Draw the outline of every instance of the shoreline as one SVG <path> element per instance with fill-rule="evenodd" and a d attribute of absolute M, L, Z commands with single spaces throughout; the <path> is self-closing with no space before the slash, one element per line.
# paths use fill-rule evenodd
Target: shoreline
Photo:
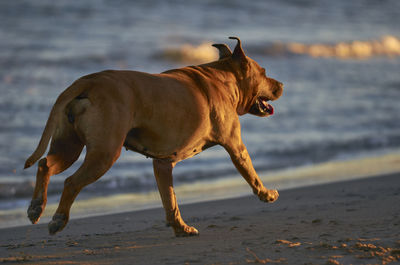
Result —
<path fill-rule="evenodd" d="M 180 238 L 174 237 L 172 229 L 165 226 L 164 211 L 160 208 L 92 217 L 72 220 L 62 232 L 54 236 L 48 236 L 47 223 L 43 224 L 0 229 L 2 236 L 0 240 L 0 261 L 6 264 L 22 260 L 26 264 L 164 264 L 234 264 L 265 263 L 269 262 L 295 264 L 342 264 L 389 263 L 400 259 L 400 204 L 395 202 L 400 202 L 400 173 L 285 190 L 275 204 L 263 204 L 254 196 L 181 205 L 181 212 L 186 222 L 198 228 L 200 232 L 200 237 Z"/>
<path fill-rule="evenodd" d="M 340 161 L 334 161 L 288 169 L 280 170 L 259 176 L 267 188 L 276 189 L 280 192 L 286 190 L 356 179 L 360 179 L 400 172 L 400 152 L 392 152 L 377 156 L 373 156 Z M 150 209 L 154 209 L 162 206 L 158 190 L 148 192 L 136 193 L 125 193 L 101 196 L 87 196 L 83 193 L 74 203 L 71 210 L 71 220 L 75 219 Z M 252 194 L 251 190 L 242 177 L 238 173 L 230 177 L 207 181 L 200 181 L 176 186 L 175 189 L 179 205 L 248 196 Z M 26 198 L 26 205 L 12 210 L 0 210 L 0 228 L 18 227 L 31 224 L 25 214 L 30 200 Z M 48 223 L 57 207 L 59 195 L 53 195 L 49 202 L 39 223 Z"/>

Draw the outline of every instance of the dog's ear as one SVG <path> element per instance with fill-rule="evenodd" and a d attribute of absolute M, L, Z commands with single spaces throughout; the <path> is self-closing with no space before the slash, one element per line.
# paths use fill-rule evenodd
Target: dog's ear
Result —
<path fill-rule="evenodd" d="M 213 44 L 211 45 L 219 50 L 219 60 L 227 58 L 233 55 L 229 47 L 225 44 Z"/>
<path fill-rule="evenodd" d="M 237 40 L 237 44 L 232 55 L 232 57 L 234 60 L 241 61 L 247 61 L 246 55 L 245 54 L 242 48 L 241 42 L 240 38 L 236 37 L 229 37 L 229 39 L 235 39 Z"/>
<path fill-rule="evenodd" d="M 238 37 L 229 37 L 229 39 L 235 39 L 237 40 L 237 44 L 232 55 L 232 58 L 233 60 L 238 62 L 243 68 L 247 68 L 248 64 L 248 62 L 245 54 L 242 48 L 241 41 Z"/>

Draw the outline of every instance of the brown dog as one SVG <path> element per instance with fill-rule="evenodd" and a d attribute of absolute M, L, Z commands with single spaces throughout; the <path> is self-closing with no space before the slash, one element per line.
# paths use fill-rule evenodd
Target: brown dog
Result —
<path fill-rule="evenodd" d="M 61 231 L 68 222 L 71 205 L 82 188 L 100 178 L 113 164 L 119 158 L 122 146 L 153 158 L 154 172 L 165 211 L 167 221 L 173 228 L 177 236 L 197 235 L 199 231 L 185 223 L 181 217 L 173 188 L 172 171 L 177 163 L 217 144 L 223 146 L 229 154 L 235 166 L 261 200 L 267 202 L 274 202 L 278 197 L 278 191 L 265 188 L 256 173 L 246 148 L 242 141 L 238 116 L 248 113 L 263 117 L 273 114 L 273 108 L 266 101 L 278 99 L 282 93 L 283 84 L 266 76 L 265 70 L 244 54 L 239 38 L 229 37 L 238 41 L 233 53 L 225 44 L 214 44 L 220 53 L 220 60 L 206 64 L 167 71 L 160 74 L 153 74 L 131 71 L 105 71 L 85 76 L 77 80 L 59 96 L 51 111 L 38 147 L 25 163 L 25 168 L 30 167 L 43 155 L 51 138 L 50 149 L 46 157 L 39 161 L 34 194 L 28 210 L 28 217 L 34 224 L 38 221 L 45 207 L 47 199 L 47 188 L 50 176 L 64 171 L 76 161 L 85 144 L 87 151 L 83 164 L 74 174 L 66 179 L 59 205 L 48 227 L 50 235 Z"/>

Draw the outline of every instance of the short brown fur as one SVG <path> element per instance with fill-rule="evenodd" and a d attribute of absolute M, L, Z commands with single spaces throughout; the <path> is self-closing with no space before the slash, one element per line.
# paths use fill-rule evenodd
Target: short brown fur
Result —
<path fill-rule="evenodd" d="M 82 188 L 100 178 L 113 164 L 118 158 L 122 147 L 141 153 L 153 159 L 154 172 L 165 211 L 167 221 L 172 227 L 177 236 L 197 235 L 198 231 L 184 222 L 180 214 L 173 188 L 172 171 L 176 163 L 192 156 L 214 145 L 222 145 L 229 154 L 235 166 L 251 187 L 254 193 L 263 201 L 272 202 L 278 198 L 278 191 L 265 188 L 255 172 L 249 155 L 241 138 L 239 116 L 248 113 L 264 117 L 270 114 L 260 107 L 260 99 L 276 100 L 281 96 L 283 87 L 281 83 L 265 75 L 265 71 L 255 61 L 244 55 L 238 38 L 238 43 L 232 55 L 227 45 L 215 45 L 220 51 L 221 58 L 217 61 L 202 65 L 166 71 L 160 74 L 151 74 L 133 71 L 105 71 L 85 76 L 77 80 L 59 96 L 51 112 L 38 147 L 25 163 L 25 167 L 30 167 L 43 155 L 51 138 L 50 149 L 46 157 L 39 161 L 34 193 L 28 212 L 28 216 L 32 223 L 37 223 L 44 209 L 47 199 L 47 188 L 50 176 L 62 172 L 76 161 L 85 145 L 87 150 L 84 162 L 76 172 L 65 180 L 64 188 L 59 205 L 49 225 L 50 235 L 62 230 L 68 222 L 71 205 Z"/>

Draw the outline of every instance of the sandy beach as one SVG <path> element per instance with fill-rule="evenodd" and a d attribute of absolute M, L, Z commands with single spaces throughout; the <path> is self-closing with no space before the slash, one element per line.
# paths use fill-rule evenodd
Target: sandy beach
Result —
<path fill-rule="evenodd" d="M 199 229 L 201 236 L 186 238 L 175 238 L 171 228 L 165 226 L 163 209 L 155 209 L 71 220 L 64 231 L 54 236 L 48 235 L 46 224 L 0 229 L 0 261 L 4 264 L 23 262 L 25 264 L 250 264 L 254 263 L 269 264 L 388 264 L 400 261 L 400 174 L 389 175 L 281 191 L 279 200 L 273 204 L 262 203 L 254 196 L 183 205 L 181 211 L 185 220 Z"/>

